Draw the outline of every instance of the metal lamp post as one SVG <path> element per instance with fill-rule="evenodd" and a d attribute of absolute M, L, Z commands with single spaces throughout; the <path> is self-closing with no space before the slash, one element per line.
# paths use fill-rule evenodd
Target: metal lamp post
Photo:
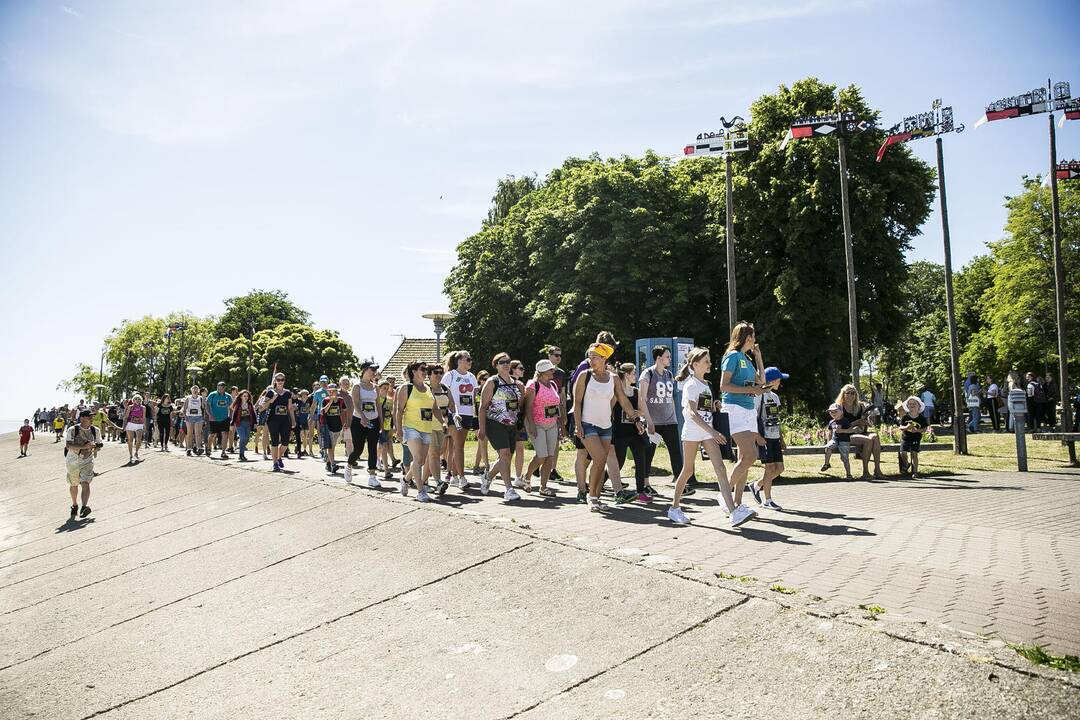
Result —
<path fill-rule="evenodd" d="M 965 125 L 954 126 L 952 106 L 942 107 L 941 99 L 933 100 L 931 111 L 909 116 L 889 129 L 885 140 L 877 153 L 877 162 L 881 162 L 890 145 L 937 135 L 936 146 L 939 196 L 944 255 L 946 305 L 950 344 L 950 360 L 952 384 L 954 448 L 954 454 L 968 454 L 966 426 L 961 417 L 961 381 L 959 365 L 959 354 L 954 300 L 951 246 L 944 167 L 942 135 L 953 132 L 963 132 Z"/>
<path fill-rule="evenodd" d="M 434 325 L 434 330 L 436 337 L 436 352 L 435 363 L 441 362 L 441 336 L 445 330 L 446 323 L 454 318 L 456 314 L 450 313 L 429 313 L 422 316 L 425 319 L 432 320 Z"/>
<path fill-rule="evenodd" d="M 725 234 L 729 331 L 733 329 L 738 320 L 735 266 L 735 239 L 733 225 L 733 196 L 731 157 L 733 153 L 747 151 L 749 147 L 748 130 L 742 116 L 734 116 L 730 122 L 722 115 L 720 122 L 723 127 L 719 130 L 699 133 L 694 141 L 684 147 L 684 158 L 723 156 L 725 163 L 725 184 L 726 216 Z"/>
<path fill-rule="evenodd" d="M 1071 97 L 1071 88 L 1068 82 L 1051 83 L 1048 79 L 1046 87 L 1040 87 L 1016 96 L 1006 97 L 990 103 L 976 125 L 1035 114 L 1049 113 L 1049 165 L 1051 196 L 1053 263 L 1059 368 L 1059 384 L 1063 399 L 1070 388 L 1068 372 L 1067 323 L 1065 304 L 1065 283 L 1061 244 L 1061 233 L 1058 192 L 1059 169 L 1056 154 L 1056 134 L 1053 110 L 1063 110 L 1066 119 L 1080 119 L 1080 103 Z M 1062 405 L 1062 422 L 1065 427 L 1071 427 L 1071 406 L 1066 400 Z M 1074 466 L 1078 465 L 1075 442 L 1070 440 L 1067 444 L 1070 464 Z"/>

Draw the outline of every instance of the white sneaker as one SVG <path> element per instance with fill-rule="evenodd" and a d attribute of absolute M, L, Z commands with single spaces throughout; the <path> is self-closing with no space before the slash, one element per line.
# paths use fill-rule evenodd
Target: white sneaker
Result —
<path fill-rule="evenodd" d="M 369 475 L 367 485 L 370 488 L 376 489 L 382 487 L 380 482 L 375 475 Z"/>
<path fill-rule="evenodd" d="M 463 476 L 458 476 L 454 482 L 454 486 L 462 490 L 467 490 L 470 486 L 469 481 Z"/>
<path fill-rule="evenodd" d="M 680 508 L 673 507 L 668 510 L 667 517 L 673 523 L 677 525 L 690 525 L 690 520 Z"/>
<path fill-rule="evenodd" d="M 521 489 L 525 487 L 525 483 L 521 477 L 516 477 L 512 482 L 512 486 L 515 488 Z"/>
<path fill-rule="evenodd" d="M 512 487 L 507 489 L 504 493 L 504 501 L 513 501 L 520 500 L 520 496 Z"/>
<path fill-rule="evenodd" d="M 757 512 L 743 504 L 742 504 L 735 508 L 731 515 L 731 523 L 732 527 L 738 527 L 757 516 Z"/>
<path fill-rule="evenodd" d="M 604 510 L 605 506 L 598 497 L 588 497 L 589 510 L 592 512 L 600 512 Z"/>
<path fill-rule="evenodd" d="M 344 470 L 344 479 L 346 483 L 351 484 L 353 479 L 352 469 L 347 463 Z"/>
<path fill-rule="evenodd" d="M 380 472 L 386 471 L 385 470 L 385 466 L 383 462 L 379 461 L 376 466 L 376 470 Z"/>
<path fill-rule="evenodd" d="M 482 495 L 487 495 L 489 492 L 490 484 L 490 480 L 485 473 L 480 484 L 480 491 Z"/>
<path fill-rule="evenodd" d="M 430 502 L 430 498 L 426 490 L 421 489 L 418 493 L 416 499 L 419 502 L 425 503 Z"/>
<path fill-rule="evenodd" d="M 400 482 L 400 493 L 403 497 L 408 496 L 408 492 L 409 486 L 407 477 L 406 479 L 404 476 Z"/>

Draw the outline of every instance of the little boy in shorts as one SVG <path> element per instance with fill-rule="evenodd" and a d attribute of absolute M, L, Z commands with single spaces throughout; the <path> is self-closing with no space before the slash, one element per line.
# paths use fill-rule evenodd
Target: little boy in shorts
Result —
<path fill-rule="evenodd" d="M 918 459 L 923 432 L 928 426 L 928 421 L 923 415 L 924 405 L 921 399 L 913 396 L 908 398 L 901 404 L 897 406 L 898 424 L 902 432 L 902 443 L 899 455 L 899 466 L 901 475 L 907 475 L 910 468 L 910 477 L 918 480 Z"/>
<path fill-rule="evenodd" d="M 749 485 L 755 499 L 762 507 L 774 510 L 782 509 L 772 498 L 771 492 L 772 484 L 784 471 L 783 453 L 786 448 L 782 436 L 780 421 L 780 399 L 775 390 L 779 389 L 781 383 L 790 377 L 775 367 L 767 367 L 765 371 L 765 391 L 761 396 L 758 403 L 758 433 L 764 438 L 764 444 L 758 444 L 759 458 L 766 468 L 762 480 Z"/>
<path fill-rule="evenodd" d="M 850 435 L 854 432 L 850 427 L 850 421 L 845 419 L 842 406 L 838 403 L 833 403 L 828 410 L 830 420 L 828 427 L 830 434 L 830 440 L 826 447 L 825 454 L 825 459 L 820 471 L 825 473 L 831 466 L 829 460 L 833 452 L 839 452 L 844 466 L 847 479 L 852 479 L 849 456 L 850 444 Z"/>

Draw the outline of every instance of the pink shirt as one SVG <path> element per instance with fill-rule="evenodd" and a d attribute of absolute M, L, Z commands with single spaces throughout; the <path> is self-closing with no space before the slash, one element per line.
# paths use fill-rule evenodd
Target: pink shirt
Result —
<path fill-rule="evenodd" d="M 555 423 L 558 418 L 558 408 L 560 401 L 558 393 L 552 386 L 546 385 L 535 380 L 530 380 L 529 385 L 535 388 L 536 393 L 532 408 L 533 419 L 536 424 L 547 427 Z"/>

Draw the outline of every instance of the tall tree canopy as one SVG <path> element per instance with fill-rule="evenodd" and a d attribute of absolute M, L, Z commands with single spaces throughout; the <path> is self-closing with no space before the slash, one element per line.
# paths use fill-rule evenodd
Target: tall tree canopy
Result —
<path fill-rule="evenodd" d="M 543 343 L 555 342 L 577 358 L 599 329 L 610 329 L 626 344 L 638 337 L 689 335 L 699 344 L 719 349 L 728 336 L 724 248 L 724 169 L 716 158 L 677 163 L 650 152 L 639 158 L 568 160 L 506 210 L 502 206 L 517 187 L 501 184 L 485 227 L 459 245 L 458 260 L 445 285 L 456 318 L 449 329 L 449 343 L 468 348 L 484 359 L 503 349 L 531 364 Z M 802 115 L 827 112 L 837 104 L 837 88 L 809 78 L 759 99 L 752 107 L 752 149 L 735 159 L 734 194 L 739 316 L 755 321 L 769 360 L 792 372 L 791 386 L 807 399 L 823 399 L 839 382 L 848 355 L 845 275 L 836 142 L 831 140 L 799 141 L 780 151 L 778 146 L 791 121 Z M 932 170 L 901 147 L 879 165 L 873 159 L 883 133 L 871 130 L 850 140 L 849 161 L 861 341 L 867 346 L 892 341 L 903 328 L 904 253 L 928 213 L 933 191 Z M 854 87 L 840 93 L 845 108 L 868 118 L 875 115 Z"/>
<path fill-rule="evenodd" d="M 285 323 L 256 333 L 251 344 L 251 390 L 256 392 L 268 384 L 270 372 L 276 364 L 277 370 L 285 373 L 290 386 L 305 386 L 324 373 L 335 378 L 343 373 L 354 373 L 359 365 L 352 348 L 333 331 L 315 329 L 301 323 Z M 248 338 L 228 338 L 216 341 L 204 357 L 205 370 L 203 376 L 207 384 L 223 381 L 230 385 L 245 387 L 248 372 L 249 342 Z"/>
<path fill-rule="evenodd" d="M 253 290 L 244 295 L 229 298 L 224 301 L 226 310 L 218 320 L 213 332 L 216 338 L 233 338 L 248 337 L 254 332 L 273 328 L 284 323 L 308 324 L 310 320 L 309 314 L 289 300 L 287 294 L 281 291 Z"/>

